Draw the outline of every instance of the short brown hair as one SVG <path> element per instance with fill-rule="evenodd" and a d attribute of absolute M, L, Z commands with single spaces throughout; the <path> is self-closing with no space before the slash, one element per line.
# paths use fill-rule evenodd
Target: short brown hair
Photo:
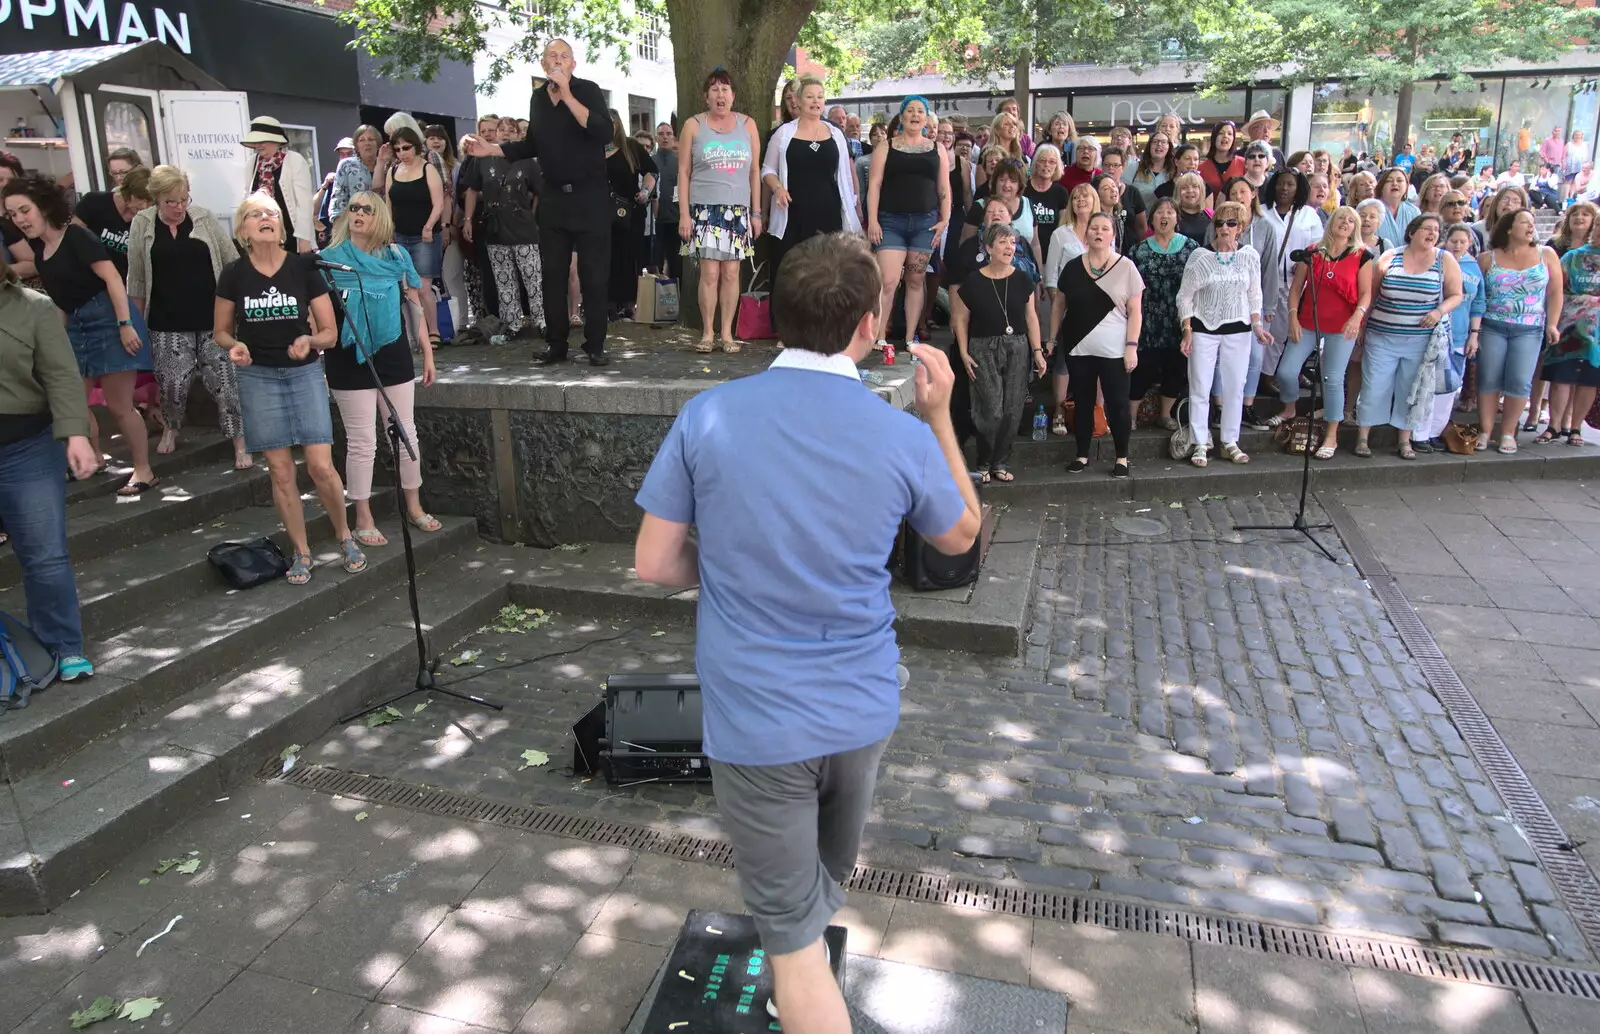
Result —
<path fill-rule="evenodd" d="M 141 165 L 130 170 L 125 176 L 121 185 L 114 188 L 114 192 L 122 197 L 123 201 L 130 201 L 141 200 L 147 202 L 153 202 L 153 198 L 148 189 L 148 183 L 151 176 L 151 171 L 148 167 Z"/>
<path fill-rule="evenodd" d="M 849 345 L 862 317 L 877 310 L 883 282 L 875 259 L 860 236 L 834 233 L 816 236 L 795 247 L 785 257 L 781 276 L 774 287 L 771 307 L 775 333 L 787 346 L 827 355 L 841 354 Z"/>

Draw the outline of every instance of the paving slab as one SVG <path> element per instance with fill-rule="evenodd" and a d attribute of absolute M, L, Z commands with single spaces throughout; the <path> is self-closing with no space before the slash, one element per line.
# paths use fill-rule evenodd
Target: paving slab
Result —
<path fill-rule="evenodd" d="M 163 1029 L 179 1030 L 241 972 L 230 963 L 155 944 L 136 957 L 137 944 L 125 940 L 109 950 L 24 1019 L 16 1016 L 12 1034 L 57 1034 L 69 1028 L 69 1017 L 104 995 L 119 1001 L 141 997 L 161 998 L 163 1007 L 151 1018 Z"/>
<path fill-rule="evenodd" d="M 596 1031 L 623 1030 L 671 949 L 588 933 L 578 940 L 562 964 L 516 1027 L 517 1034 L 589 1034 Z"/>
<path fill-rule="evenodd" d="M 1151 1034 L 1187 1034 L 1195 1029 L 1196 982 L 1188 941 L 1150 937 L 1135 939 L 1092 926 L 1073 926 L 1035 921 L 1027 968 L 1032 986 L 1064 994 L 1071 1004 L 1069 1029 L 1130 1031 Z"/>
<path fill-rule="evenodd" d="M 1306 959 L 1264 958 L 1257 952 L 1224 946 L 1197 943 L 1192 946 L 1196 1016 L 1201 1034 L 1298 1034 L 1315 1030 L 1318 1034 L 1364 1034 L 1366 1027 L 1349 970 Z"/>
<path fill-rule="evenodd" d="M 1353 970 L 1350 974 L 1368 1034 L 1430 1034 L 1437 1031 L 1452 1031 L 1461 1034 L 1531 1034 L 1535 1031 L 1515 992 L 1510 990 L 1408 976 L 1372 970 Z"/>
<path fill-rule="evenodd" d="M 368 1004 L 362 998 L 307 986 L 259 973 L 246 971 L 228 984 L 182 1029 L 187 1034 L 280 1034 L 285 1031 L 344 1031 Z"/>

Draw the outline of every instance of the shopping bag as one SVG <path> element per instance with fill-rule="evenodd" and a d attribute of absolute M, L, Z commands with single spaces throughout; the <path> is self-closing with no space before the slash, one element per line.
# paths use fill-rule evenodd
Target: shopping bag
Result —
<path fill-rule="evenodd" d="M 749 288 L 741 295 L 736 317 L 735 338 L 746 341 L 771 339 L 777 337 L 772 324 L 770 290 L 757 290 L 757 284 L 765 267 L 765 263 L 756 266 L 752 274 Z"/>
<path fill-rule="evenodd" d="M 643 272 L 638 278 L 634 322 L 658 325 L 673 323 L 677 321 L 679 314 L 679 301 L 677 280 Z"/>

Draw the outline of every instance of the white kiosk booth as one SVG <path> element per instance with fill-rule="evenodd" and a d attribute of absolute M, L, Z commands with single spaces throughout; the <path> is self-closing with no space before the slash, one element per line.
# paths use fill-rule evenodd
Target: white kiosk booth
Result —
<path fill-rule="evenodd" d="M 6 134 L 0 146 L 18 156 L 27 169 L 63 181 L 70 175 L 73 188 L 80 193 L 109 187 L 104 164 L 109 153 L 119 147 L 133 147 L 148 165 L 172 164 L 189 173 L 194 201 L 228 223 L 239 200 L 246 150 L 238 141 L 251 122 L 246 93 L 230 90 L 162 42 L 146 42 L 0 56 L 0 129 Z"/>

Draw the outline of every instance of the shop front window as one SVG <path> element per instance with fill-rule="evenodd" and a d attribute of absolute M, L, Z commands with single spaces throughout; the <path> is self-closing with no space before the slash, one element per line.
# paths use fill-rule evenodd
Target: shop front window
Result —
<path fill-rule="evenodd" d="M 1535 175 L 1545 157 L 1558 155 L 1557 164 L 1565 164 L 1566 145 L 1574 129 L 1582 135 L 1573 154 L 1585 160 L 1593 155 L 1592 136 L 1595 130 L 1596 102 L 1594 80 L 1575 76 L 1512 78 L 1504 81 L 1504 98 L 1498 138 L 1494 151 L 1495 169 L 1504 171 L 1512 160 L 1521 160 L 1523 173 Z M 1560 142 L 1559 149 L 1545 144 L 1553 129 Z"/>
<path fill-rule="evenodd" d="M 1337 161 L 1348 151 L 1357 154 L 1388 154 L 1392 143 L 1396 99 L 1392 96 L 1373 96 L 1362 90 L 1341 88 L 1335 84 L 1317 89 L 1313 103 L 1310 150 L 1327 150 Z"/>

